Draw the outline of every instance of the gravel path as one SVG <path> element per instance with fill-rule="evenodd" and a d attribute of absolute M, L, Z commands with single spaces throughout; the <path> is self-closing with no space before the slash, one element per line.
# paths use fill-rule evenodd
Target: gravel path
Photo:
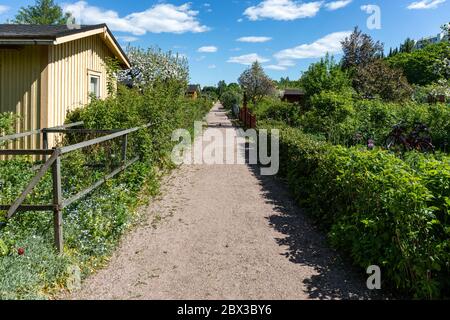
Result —
<path fill-rule="evenodd" d="M 107 267 L 86 280 L 80 290 L 71 295 L 69 299 L 332 299 L 365 298 L 369 296 L 366 290 L 364 274 L 356 274 L 338 258 L 336 254 L 326 246 L 325 239 L 292 201 L 284 185 L 272 177 L 259 176 L 259 169 L 246 165 L 184 165 L 172 173 L 164 182 L 161 197 L 153 202 L 147 209 L 147 221 L 126 235 Z M 224 113 L 217 104 L 207 117 L 210 126 L 222 128 L 232 126 Z"/>

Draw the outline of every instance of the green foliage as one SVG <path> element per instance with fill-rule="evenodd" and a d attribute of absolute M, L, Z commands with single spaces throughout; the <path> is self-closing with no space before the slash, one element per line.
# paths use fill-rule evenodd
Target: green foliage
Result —
<path fill-rule="evenodd" d="M 449 197 L 450 187 L 450 157 L 444 154 L 426 155 L 411 153 L 403 160 L 390 153 L 377 149 L 370 151 L 365 147 L 350 147 L 334 146 L 300 130 L 278 124 L 280 131 L 280 174 L 286 178 L 295 198 L 329 233 L 329 239 L 333 246 L 347 253 L 356 265 L 364 270 L 370 265 L 378 265 L 382 268 L 384 287 L 391 287 L 419 298 L 437 298 L 448 292 L 450 271 L 448 263 L 450 250 L 449 233 L 450 228 L 448 216 L 450 205 Z M 259 122 L 259 128 L 274 128 L 274 123 Z"/>
<path fill-rule="evenodd" d="M 218 95 L 220 99 L 222 95 L 227 89 L 227 85 L 225 81 L 224 80 L 220 80 L 222 81 L 219 81 L 217 86 L 218 94 Z"/>
<path fill-rule="evenodd" d="M 296 127 L 299 123 L 300 117 L 300 107 L 298 104 L 294 104 L 282 101 L 278 98 L 266 97 L 255 107 L 253 108 L 252 112 L 256 115 L 257 119 L 262 119 L 270 121 L 279 121 Z"/>
<path fill-rule="evenodd" d="M 85 127 L 97 129 L 119 129 L 136 127 L 151 122 L 152 126 L 129 135 L 128 150 L 129 158 L 139 155 L 141 159 L 116 178 L 109 181 L 90 195 L 64 209 L 64 232 L 65 244 L 63 256 L 58 256 L 53 247 L 53 228 L 52 215 L 47 212 L 21 212 L 6 222 L 1 220 L 0 231 L 0 299 L 46 299 L 55 289 L 66 286 L 67 270 L 71 265 L 79 265 L 84 276 L 98 268 L 116 245 L 123 232 L 138 218 L 135 208 L 142 203 L 141 196 L 145 194 L 146 198 L 158 191 L 158 177 L 173 166 L 169 157 L 174 143 L 171 139 L 172 131 L 179 128 L 192 128 L 194 120 L 200 120 L 212 106 L 212 101 L 204 99 L 187 99 L 179 91 L 179 81 L 163 82 L 156 81 L 150 86 L 138 89 L 129 89 L 119 85 L 116 97 L 111 97 L 103 101 L 94 99 L 89 105 L 73 111 L 67 118 L 67 122 L 84 121 Z M 121 153 L 121 139 L 67 154 L 62 160 L 62 175 L 63 197 L 67 198 L 86 188 L 119 165 Z M 17 197 L 36 173 L 31 159 L 18 158 L 14 160 L 0 161 L 0 203 L 9 203 Z M 49 172 L 24 202 L 30 204 L 51 203 L 52 180 Z M 63 144 L 73 143 L 92 138 L 96 135 L 71 134 L 65 137 Z M 25 248 L 25 255 L 18 255 L 17 248 Z"/>
<path fill-rule="evenodd" d="M 355 73 L 353 81 L 355 90 L 364 98 L 380 98 L 386 101 L 398 101 L 411 100 L 412 90 L 401 70 L 390 67 L 387 63 L 380 59 L 378 59 L 361 67 L 357 67 Z"/>
<path fill-rule="evenodd" d="M 408 38 L 400 45 L 400 48 L 390 49 L 390 51 L 388 57 L 391 57 L 396 55 L 399 53 L 410 53 L 415 50 L 415 40 Z"/>
<path fill-rule="evenodd" d="M 62 25 L 66 24 L 68 20 L 71 16 L 69 13 L 63 14 L 62 8 L 59 5 L 55 4 L 53 0 L 36 0 L 35 5 L 31 5 L 26 7 L 21 7 L 18 13 L 14 18 L 13 23 L 20 24 L 26 24 L 49 25 Z"/>
<path fill-rule="evenodd" d="M 383 45 L 378 41 L 375 42 L 370 35 L 364 33 L 356 27 L 351 35 L 345 39 L 341 43 L 343 52 L 343 56 L 341 64 L 343 69 L 351 71 L 356 68 L 365 66 L 382 57 L 383 55 Z"/>
<path fill-rule="evenodd" d="M 290 80 L 289 77 L 284 78 L 282 76 L 278 82 L 276 82 L 278 90 L 279 89 L 284 89 L 297 88 L 301 88 L 301 84 L 299 80 Z"/>
<path fill-rule="evenodd" d="M 18 116 L 13 113 L 0 113 L 0 137 L 3 136 L 11 134 L 14 132 L 14 126 L 18 118 Z"/>
<path fill-rule="evenodd" d="M 265 73 L 263 68 L 258 61 L 255 61 L 250 68 L 249 68 L 242 73 L 238 80 L 240 85 L 244 91 L 248 99 L 255 105 L 261 101 L 265 96 L 271 95 L 274 91 L 274 85 L 272 81 Z"/>
<path fill-rule="evenodd" d="M 348 92 L 340 93 L 342 94 L 330 91 L 323 91 L 316 94 L 310 98 L 310 105 L 307 112 L 304 113 L 301 119 L 300 123 L 306 132 L 323 135 L 329 142 L 338 143 L 353 133 L 353 128 L 351 125 L 354 112 L 352 95 Z"/>
<path fill-rule="evenodd" d="M 415 50 L 409 53 L 401 53 L 387 59 L 387 61 L 391 66 L 402 69 L 410 84 L 427 85 L 436 82 L 441 79 L 448 79 L 450 76 L 450 71 L 448 65 L 450 57 L 450 44 L 446 42 L 442 42 L 437 44 L 431 44 L 420 50 Z M 447 65 L 442 66 L 443 63 Z"/>
<path fill-rule="evenodd" d="M 105 59 L 105 64 L 107 76 L 107 91 L 109 96 L 113 96 L 115 94 L 117 87 L 117 77 L 120 70 L 121 69 L 119 61 L 115 58 L 107 57 Z"/>
<path fill-rule="evenodd" d="M 219 97 L 218 90 L 219 89 L 213 86 L 206 86 L 202 88 L 202 96 L 204 96 L 213 101 L 216 101 Z"/>
<path fill-rule="evenodd" d="M 342 71 L 341 67 L 336 63 L 332 57 L 331 58 L 328 56 L 317 63 L 311 64 L 306 72 L 302 76 L 300 80 L 301 87 L 303 87 L 306 92 L 306 97 L 309 98 L 324 91 L 330 91 L 339 92 L 351 90 L 351 82 L 346 72 Z"/>
<path fill-rule="evenodd" d="M 415 86 L 414 90 L 413 99 L 415 101 L 421 103 L 437 102 L 443 99 L 445 100 L 440 102 L 445 102 L 450 103 L 450 80 L 444 80 L 442 79 L 435 83 L 430 84 L 425 86 Z"/>
<path fill-rule="evenodd" d="M 226 109 L 230 109 L 235 105 L 240 105 L 242 101 L 242 95 L 239 91 L 233 90 L 226 90 L 222 95 L 220 99 L 220 100 L 222 104 Z"/>

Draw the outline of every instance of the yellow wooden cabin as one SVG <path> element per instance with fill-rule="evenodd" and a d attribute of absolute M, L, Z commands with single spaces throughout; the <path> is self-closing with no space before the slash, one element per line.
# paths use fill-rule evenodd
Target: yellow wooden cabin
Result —
<path fill-rule="evenodd" d="M 0 112 L 12 112 L 20 116 L 15 132 L 23 132 L 48 127 L 62 125 L 68 112 L 89 102 L 92 93 L 99 98 L 107 98 L 107 88 L 106 57 L 116 57 L 123 68 L 130 68 L 130 63 L 126 55 L 106 25 L 81 26 L 72 29 L 67 26 L 23 25 L 0 25 Z M 18 142 L 21 148 L 32 148 L 39 147 L 40 141 L 35 137 Z"/>
<path fill-rule="evenodd" d="M 186 91 L 186 96 L 192 99 L 197 99 L 200 95 L 201 90 L 200 85 L 189 85 Z"/>

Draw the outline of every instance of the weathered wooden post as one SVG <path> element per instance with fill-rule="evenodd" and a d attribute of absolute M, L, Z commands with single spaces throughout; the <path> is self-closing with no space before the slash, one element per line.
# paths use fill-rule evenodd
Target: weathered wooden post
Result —
<path fill-rule="evenodd" d="M 128 135 L 126 135 L 123 137 L 122 144 L 122 162 L 125 163 L 127 159 L 127 151 L 128 139 Z"/>
<path fill-rule="evenodd" d="M 43 149 L 47 150 L 48 148 L 48 133 L 45 128 L 44 128 L 42 132 L 43 136 Z M 47 159 L 47 155 L 43 155 L 43 161 L 46 161 Z"/>
<path fill-rule="evenodd" d="M 62 205 L 62 198 L 61 175 L 61 159 L 59 153 L 56 159 L 52 165 L 53 190 L 54 220 L 54 239 L 56 248 L 59 254 L 63 254 L 63 228 Z M 55 148 L 55 153 L 60 151 Z"/>

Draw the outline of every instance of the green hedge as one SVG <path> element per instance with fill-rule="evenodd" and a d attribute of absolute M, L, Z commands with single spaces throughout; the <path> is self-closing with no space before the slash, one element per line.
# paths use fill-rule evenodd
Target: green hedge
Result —
<path fill-rule="evenodd" d="M 450 227 L 449 217 L 450 201 L 450 156 L 442 154 L 435 156 L 412 153 L 405 155 L 405 161 L 379 148 L 371 151 L 364 147 L 352 147 L 334 146 L 311 135 L 303 133 L 300 129 L 292 128 L 279 123 L 261 122 L 257 125 L 261 128 L 279 127 L 280 131 L 280 174 L 286 177 L 290 188 L 298 203 L 306 209 L 327 230 L 331 244 L 349 255 L 355 264 L 364 269 L 371 265 L 379 265 L 382 269 L 383 286 L 394 288 L 420 298 L 435 298 L 449 295 Z"/>

